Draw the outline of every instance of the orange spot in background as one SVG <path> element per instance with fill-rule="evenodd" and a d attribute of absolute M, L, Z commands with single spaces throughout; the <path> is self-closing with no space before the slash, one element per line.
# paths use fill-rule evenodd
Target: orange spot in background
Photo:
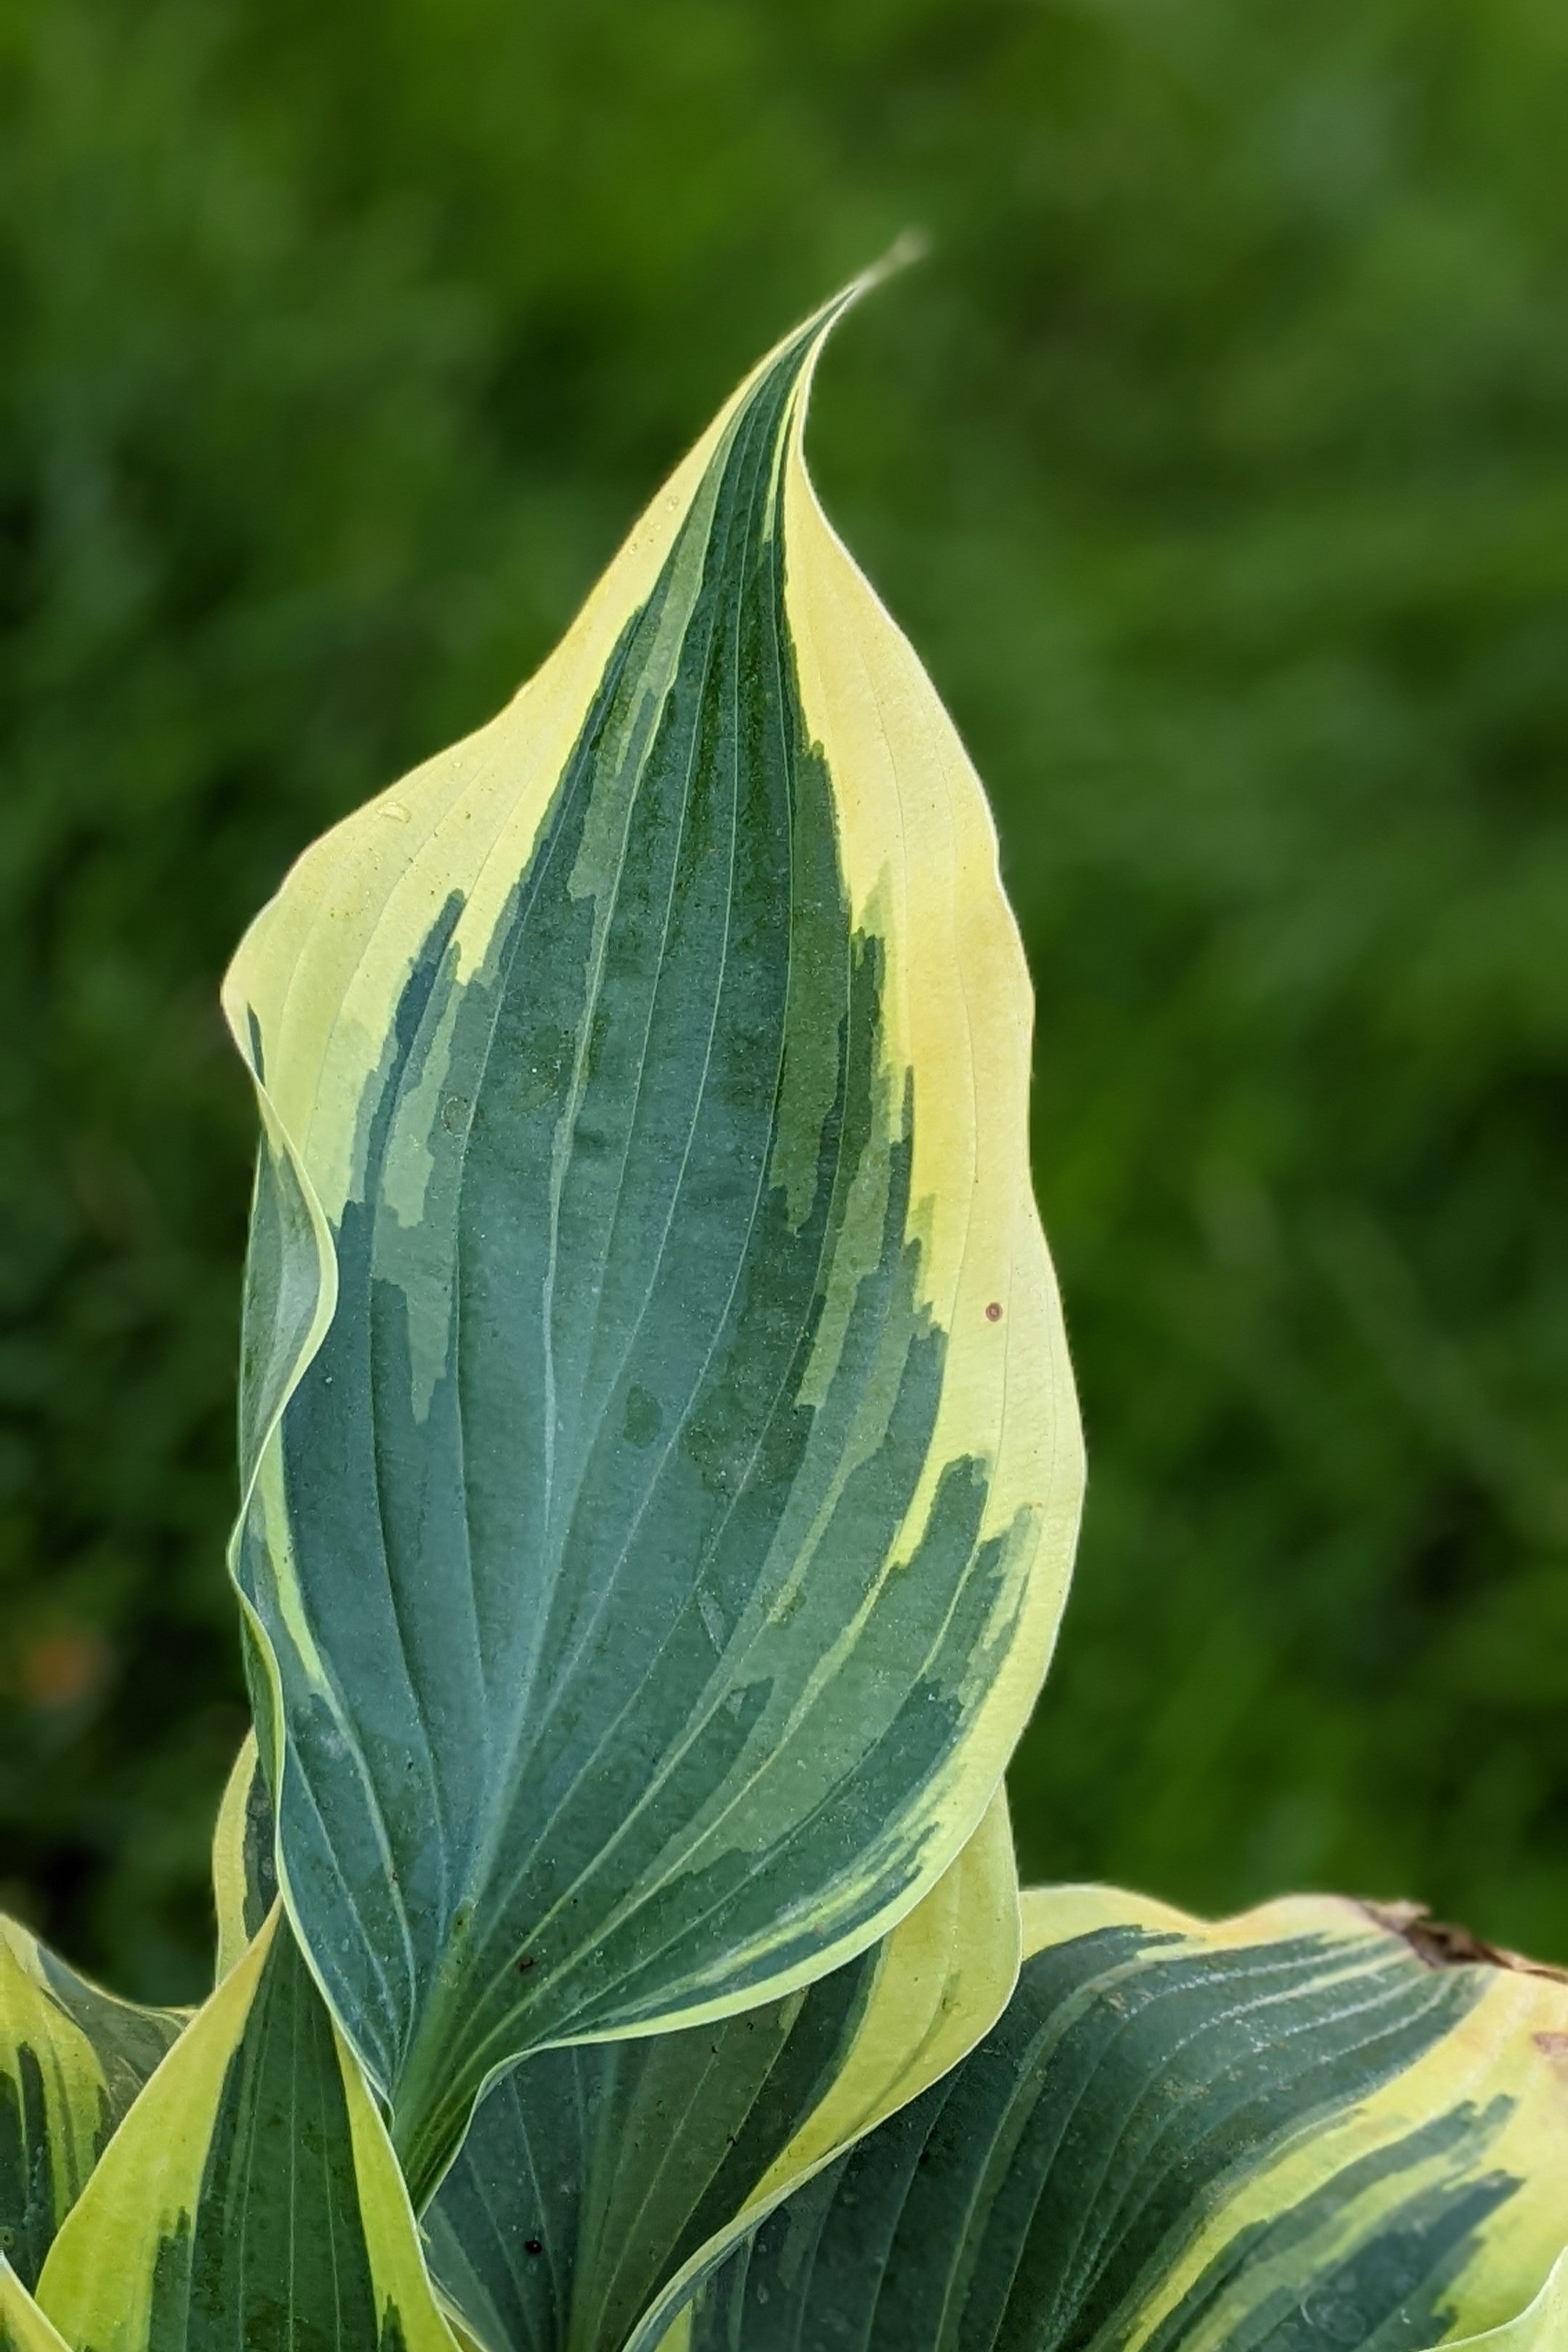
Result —
<path fill-rule="evenodd" d="M 986 1318 L 994 1324 L 1003 1318 L 1003 1308 L 1000 1301 L 991 1301 L 985 1308 Z"/>
<path fill-rule="evenodd" d="M 46 1635 L 23 1651 L 19 1663 L 18 1679 L 23 1696 L 35 1706 L 53 1710 L 71 1707 L 95 1696 L 108 1678 L 112 1657 L 104 1637 L 91 1630 L 73 1630 Z"/>

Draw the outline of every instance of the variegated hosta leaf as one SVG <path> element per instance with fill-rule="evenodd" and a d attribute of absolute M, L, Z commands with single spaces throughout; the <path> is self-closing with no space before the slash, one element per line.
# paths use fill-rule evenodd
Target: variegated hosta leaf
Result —
<path fill-rule="evenodd" d="M 138 2007 L 107 1993 L 79 1977 L 20 1925 L 0 1916 L 0 2250 L 26 2286 L 34 2283 L 54 2235 L 80 2193 L 110 2136 L 187 2021 L 187 2012 Z"/>
<path fill-rule="evenodd" d="M 567 2040 L 700 2022 L 793 1990 L 874 1942 L 936 1881 L 974 1830 L 1029 1710 L 1055 1635 L 1079 1507 L 1080 1445 L 1056 1293 L 1030 1192 L 1026 1137 L 1032 997 L 981 788 L 918 662 L 820 515 L 800 446 L 811 367 L 843 297 L 763 362 L 649 509 L 554 656 L 503 713 L 308 851 L 238 950 L 225 1003 L 260 1091 L 265 1132 L 248 1282 L 243 1407 L 250 1483 L 234 1561 L 268 1674 L 262 1748 L 279 1757 L 279 1859 L 289 1908 L 339 2014 L 384 2093 L 416 2198 L 435 2185 L 485 2079 L 524 2052 Z"/>
<path fill-rule="evenodd" d="M 216 1979 L 219 1983 L 244 1953 L 265 1923 L 278 1894 L 274 1858 L 274 1826 L 270 1799 L 260 1766 L 255 1732 L 247 1735 L 226 1784 L 215 1829 L 212 1853 L 213 1885 L 217 1933 Z"/>
<path fill-rule="evenodd" d="M 22 2284 L 5 2256 L 0 2254 L 0 2352 L 70 2352 Z"/>
<path fill-rule="evenodd" d="M 425 2219 L 436 2280 L 489 2352 L 613 2352 L 658 2342 L 667 2312 L 688 2284 L 790 2190 L 944 2073 L 996 2021 L 1016 1980 L 1020 1915 L 1005 1801 L 999 1794 L 970 1844 L 932 1891 L 882 1942 L 804 1990 L 713 2024 L 528 2058 L 481 2100 L 461 2149 Z"/>
<path fill-rule="evenodd" d="M 1526 2313 L 1568 2240 L 1568 1981 L 1486 1966 L 1433 1967 L 1357 1906 L 1328 1897 L 1283 1901 L 1214 1927 L 1111 1889 L 1065 1889 L 1025 1895 L 1026 1964 L 1005 2018 L 961 2067 L 782 2207 L 709 2283 L 665 2341 L 671 2352 L 1424 2352 L 1514 2320 L 1495 2352 L 1557 2352 L 1558 2287 Z"/>
<path fill-rule="evenodd" d="M 1527 2309 L 1510 2321 L 1444 2347 L 1444 2352 L 1560 2352 L 1568 2342 L 1568 2249 L 1564 2249 L 1543 2288 Z"/>
<path fill-rule="evenodd" d="M 72 2352 L 453 2352 L 455 2340 L 437 2306 L 423 2264 L 412 2210 L 384 2126 L 360 2074 L 277 1907 L 245 1956 L 226 1975 L 130 2112 L 53 2245 L 37 2289 L 37 2302 Z"/>

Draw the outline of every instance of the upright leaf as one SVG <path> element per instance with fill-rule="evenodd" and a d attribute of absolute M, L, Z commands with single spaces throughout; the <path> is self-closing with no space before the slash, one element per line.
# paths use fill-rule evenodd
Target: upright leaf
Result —
<path fill-rule="evenodd" d="M 1005 2018 L 961 2067 L 784 2206 L 706 2286 L 668 2339 L 668 2352 L 1421 2352 L 1503 2326 L 1494 2352 L 1555 2352 L 1562 2280 L 1542 2291 L 1568 2236 L 1568 1981 L 1481 1965 L 1434 1968 L 1356 1905 L 1324 1897 L 1284 1901 L 1214 1927 L 1110 1889 L 1065 1889 L 1025 1897 L 1026 1963 Z"/>
<path fill-rule="evenodd" d="M 128 2115 L 51 2250 L 37 2287 L 37 2303 L 72 2352 L 454 2352 L 454 2339 L 432 2297 L 405 2187 L 373 2100 L 277 1908 L 245 1956 L 227 1974 Z"/>
<path fill-rule="evenodd" d="M 248 1490 L 234 1558 L 257 1645 L 263 1748 L 276 1780 L 284 1893 L 319 1977 L 394 2114 L 396 2140 L 421 2200 L 447 2165 L 480 2086 L 524 2052 L 574 2039 L 695 2023 L 784 1995 L 867 1948 L 931 1886 L 973 1832 L 1031 1706 L 1055 1635 L 1079 1504 L 1079 1441 L 1057 1297 L 1030 1190 L 1026 1136 L 1032 999 L 982 791 L 921 667 L 820 515 L 800 445 L 811 369 L 846 294 L 763 362 L 650 508 L 553 657 L 501 716 L 346 822 L 304 856 L 238 950 L 225 1001 L 263 1105 L 244 1352 Z"/>
<path fill-rule="evenodd" d="M 32 2286 L 57 2231 L 80 2194 L 109 2137 L 187 2021 L 185 2012 L 138 2007 L 107 1993 L 80 1978 L 18 1924 L 0 1916 L 0 2250 L 25 2285 Z"/>
<path fill-rule="evenodd" d="M 703 2027 L 531 2056 L 486 2095 L 425 2221 L 433 2274 L 488 2352 L 611 2352 L 658 2341 L 664 2315 L 686 2286 L 789 2191 L 943 2074 L 996 2021 L 1017 1977 L 1019 1909 L 1005 1801 L 999 1795 L 970 1844 L 932 1891 L 879 1945 L 784 1999 Z"/>

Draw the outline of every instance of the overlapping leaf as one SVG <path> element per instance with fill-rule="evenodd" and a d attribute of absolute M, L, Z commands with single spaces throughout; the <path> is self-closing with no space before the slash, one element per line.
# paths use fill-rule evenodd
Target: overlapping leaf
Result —
<path fill-rule="evenodd" d="M 131 2109 L 52 2246 L 37 2289 L 37 2302 L 71 2352 L 304 2352 L 315 2347 L 365 2352 L 454 2352 L 455 2340 L 437 2308 L 422 2263 L 413 2215 L 384 2129 L 353 2060 L 276 1907 L 247 1953 L 228 1973 Z"/>
<path fill-rule="evenodd" d="M 33 2284 L 57 2231 L 79 2195 L 110 2134 L 187 2021 L 184 2012 L 139 2007 L 113 1997 L 80 1978 L 17 1923 L 0 1917 L 0 2250 L 25 2285 Z"/>
<path fill-rule="evenodd" d="M 1564 2251 L 1538 2296 L 1516 2318 L 1443 2347 L 1443 2352 L 1559 2352 L 1568 2342 L 1568 2250 Z"/>
<path fill-rule="evenodd" d="M 0 2352 L 69 2352 L 4 2255 L 0 2253 Z"/>
<path fill-rule="evenodd" d="M 998 1795 L 975 1837 L 930 1895 L 878 1946 L 785 1999 L 707 2026 L 531 2056 L 485 2096 L 424 2224 L 435 2277 L 489 2352 L 611 2352 L 658 2341 L 664 2314 L 686 2285 L 791 2189 L 942 2074 L 995 2022 L 1016 1982 L 1020 1939 L 1016 1886 L 1005 1801 Z"/>
<path fill-rule="evenodd" d="M 1323 1897 L 1282 1902 L 1215 1927 L 1108 1889 L 1026 1896 L 1026 1965 L 1005 2020 L 962 2066 L 779 2210 L 701 2291 L 666 2342 L 674 2352 L 1416 2352 L 1477 2336 L 1499 2352 L 1556 2352 L 1564 2280 L 1551 2275 L 1568 2235 L 1568 1982 L 1489 1966 L 1433 1967 L 1357 1906 Z"/>
<path fill-rule="evenodd" d="M 948 2071 L 995 2021 L 1016 1983 L 1021 1946 L 1016 1877 L 1005 1795 L 999 1790 L 975 1835 L 937 1885 L 884 1940 L 805 1990 L 708 2026 L 542 2053 L 525 2062 L 488 2093 L 424 2223 L 436 2281 L 487 2352 L 608 2352 L 656 2341 L 688 2281 L 710 2265 L 787 2192 Z M 226 1788 L 213 1843 L 220 1951 L 246 1948 L 246 1920 L 267 1911 L 271 1877 L 271 1821 L 253 1736 L 247 1738 Z"/>
<path fill-rule="evenodd" d="M 1055 1633 L 1079 1506 L 1079 1444 L 1056 1294 L 1029 1186 L 1026 1138 L 1031 996 L 981 790 L 922 670 L 819 514 L 800 450 L 810 371 L 841 299 L 764 361 L 652 505 L 555 656 L 500 718 L 338 828 L 303 858 L 243 942 L 225 994 L 264 1113 L 244 1348 L 247 1496 L 234 1561 L 249 1614 L 286 1897 L 321 1983 L 394 2111 L 395 2137 L 421 2201 L 449 2160 L 479 2087 L 521 2053 L 578 2038 L 698 2023 L 788 1993 L 868 1948 L 931 1887 L 974 1831 L 1031 1704 Z"/>

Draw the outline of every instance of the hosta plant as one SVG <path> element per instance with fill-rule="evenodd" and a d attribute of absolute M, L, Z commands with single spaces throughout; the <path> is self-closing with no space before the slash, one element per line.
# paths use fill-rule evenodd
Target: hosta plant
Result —
<path fill-rule="evenodd" d="M 819 512 L 801 452 L 811 371 L 852 287 L 763 361 L 651 505 L 555 654 L 500 716 L 337 827 L 304 856 L 240 945 L 224 998 L 261 1111 L 241 1367 L 241 1506 L 231 1555 L 255 1717 L 215 1832 L 216 1989 L 195 2013 L 139 2011 L 86 1984 L 16 1927 L 0 1947 L 5 2343 L 35 2352 L 1409 2352 L 1481 2336 L 1499 2352 L 1553 2352 L 1568 2330 L 1568 1982 L 1349 1901 L 1300 1897 L 1215 1927 L 1104 1887 L 1018 1891 L 1001 1777 L 1044 1676 L 1067 1582 L 1081 1486 L 1077 1411 L 1026 1154 L 1032 998 L 981 788 L 921 667 Z"/>

